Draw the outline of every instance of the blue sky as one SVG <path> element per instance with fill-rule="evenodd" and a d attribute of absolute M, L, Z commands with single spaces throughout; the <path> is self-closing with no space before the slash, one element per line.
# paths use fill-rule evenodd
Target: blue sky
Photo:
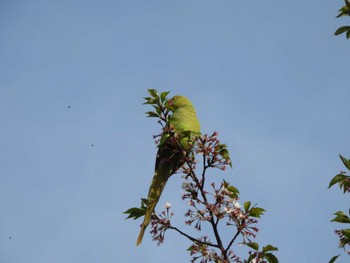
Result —
<path fill-rule="evenodd" d="M 342 252 L 337 246 L 337 239 L 333 232 L 337 225 L 329 222 L 334 211 L 349 209 L 348 197 L 336 189 L 326 190 L 331 178 L 343 168 L 338 158 L 339 153 L 350 158 L 349 139 L 349 42 L 343 37 L 332 36 L 335 29 L 350 22 L 347 18 L 335 19 L 337 10 L 343 5 L 343 1 L 244 1 L 240 0 L 140 1 L 4 1 L 0 3 L 0 212 L 0 261 L 8 263 L 88 262 L 189 262 L 190 258 L 185 250 L 189 245 L 188 241 L 170 231 L 163 247 L 158 247 L 147 233 L 140 248 L 135 246 L 139 222 L 124 220 L 123 210 L 139 204 L 139 198 L 145 196 L 152 177 L 156 150 L 152 138 L 160 130 L 154 120 L 146 118 L 144 112 L 150 109 L 142 104 L 149 87 L 189 97 L 195 104 L 203 133 L 219 132 L 220 139 L 228 144 L 233 160 L 233 169 L 221 176 L 240 189 L 242 202 L 249 200 L 268 210 L 259 225 L 258 241 L 262 244 L 270 243 L 279 247 L 280 262 L 327 262 L 332 256 Z M 177 217 L 174 222 L 182 226 L 181 177 L 172 177 L 160 201 L 160 207 L 167 201 L 172 202 Z M 347 262 L 348 258 L 342 256 L 338 262 Z M 222 235 L 228 237 L 233 234 L 228 231 Z"/>

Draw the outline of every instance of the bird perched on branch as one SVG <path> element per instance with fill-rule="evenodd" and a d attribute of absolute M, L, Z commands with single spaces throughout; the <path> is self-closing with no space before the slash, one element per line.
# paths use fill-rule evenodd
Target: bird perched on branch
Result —
<path fill-rule="evenodd" d="M 156 159 L 154 176 L 149 189 L 147 205 L 145 212 L 144 218 L 137 241 L 137 246 L 141 243 L 146 229 L 150 222 L 151 216 L 156 206 L 169 177 L 175 173 L 184 163 L 184 157 L 188 155 L 191 148 L 191 142 L 194 136 L 198 135 L 200 132 L 200 124 L 194 107 L 189 99 L 183 96 L 175 96 L 168 100 L 169 106 L 172 113 L 169 117 L 167 125 L 164 129 L 158 146 L 158 150 Z"/>

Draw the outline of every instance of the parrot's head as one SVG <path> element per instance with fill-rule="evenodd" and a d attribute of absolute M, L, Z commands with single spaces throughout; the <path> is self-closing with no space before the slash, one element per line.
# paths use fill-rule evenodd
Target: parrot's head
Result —
<path fill-rule="evenodd" d="M 192 103 L 191 102 L 188 98 L 184 97 L 185 96 L 176 95 L 169 100 L 169 104 L 172 111 L 173 111 L 180 108 L 187 107 L 193 107 Z"/>

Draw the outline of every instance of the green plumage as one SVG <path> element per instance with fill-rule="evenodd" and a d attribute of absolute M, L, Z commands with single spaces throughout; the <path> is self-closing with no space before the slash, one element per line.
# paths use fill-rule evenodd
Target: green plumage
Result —
<path fill-rule="evenodd" d="M 192 139 L 193 134 L 197 134 L 200 133 L 200 125 L 194 108 L 190 100 L 182 96 L 175 96 L 168 101 L 173 114 L 169 118 L 170 127 L 175 131 L 175 136 L 169 136 L 168 132 L 162 135 L 161 143 L 158 150 L 155 167 L 155 171 L 152 182 L 149 189 L 148 196 L 148 204 L 137 242 L 138 246 L 142 241 L 144 233 L 150 221 L 151 216 L 154 210 L 168 179 L 172 175 L 183 165 L 184 151 L 186 152 L 189 148 L 188 142 Z M 179 150 L 179 147 L 177 143 L 173 138 L 176 137 L 183 151 Z"/>

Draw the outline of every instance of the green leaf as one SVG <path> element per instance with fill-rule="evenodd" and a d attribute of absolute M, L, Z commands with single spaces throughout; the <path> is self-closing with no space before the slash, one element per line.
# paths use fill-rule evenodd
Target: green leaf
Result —
<path fill-rule="evenodd" d="M 337 175 L 333 177 L 328 187 L 328 189 L 333 186 L 333 185 L 338 183 L 347 177 L 343 174 L 337 174 Z"/>
<path fill-rule="evenodd" d="M 350 10 L 346 5 L 344 6 L 339 10 L 338 11 L 338 12 L 342 12 L 344 15 L 348 15 L 348 11 Z"/>
<path fill-rule="evenodd" d="M 234 194 L 238 195 L 239 194 L 239 190 L 233 186 L 231 185 L 227 187 L 227 190 Z"/>
<path fill-rule="evenodd" d="M 267 253 L 266 255 L 265 253 L 265 257 L 269 263 L 277 263 L 279 262 L 276 256 L 271 253 Z"/>
<path fill-rule="evenodd" d="M 157 105 L 152 105 L 153 107 L 156 111 L 159 116 L 162 114 L 161 108 Z"/>
<path fill-rule="evenodd" d="M 337 15 L 336 18 L 342 17 L 343 16 L 347 16 L 347 14 L 343 13 L 341 13 Z"/>
<path fill-rule="evenodd" d="M 239 190 L 233 186 L 227 186 L 226 189 L 230 192 L 229 196 L 231 197 L 229 198 L 238 199 L 239 195 Z"/>
<path fill-rule="evenodd" d="M 343 26 L 339 28 L 335 31 L 334 35 L 339 35 L 349 30 L 350 30 L 350 26 Z M 350 164 L 346 165 L 349 170 L 350 170 L 349 165 Z"/>
<path fill-rule="evenodd" d="M 220 144 L 216 146 L 215 149 L 224 160 L 228 161 L 228 165 L 229 163 L 230 167 L 232 167 L 232 163 L 231 160 L 229 153 L 229 151 L 227 149 L 227 145 L 225 144 Z"/>
<path fill-rule="evenodd" d="M 341 172 L 341 173 L 336 175 L 331 181 L 328 188 L 332 187 L 335 184 L 339 184 L 339 188 L 343 189 L 344 194 L 346 192 L 350 192 L 350 176 L 348 176 L 345 172 Z M 350 170 L 349 168 L 350 166 L 350 160 L 347 159 L 340 155 L 339 156 L 343 163 L 346 167 L 346 168 Z"/>
<path fill-rule="evenodd" d="M 221 149 L 223 150 L 219 150 L 221 151 L 219 152 L 221 156 L 225 159 L 228 159 L 229 158 L 229 154 L 227 149 Z"/>
<path fill-rule="evenodd" d="M 350 9 L 350 2 L 347 0 L 345 0 L 346 7 L 349 9 Z"/>
<path fill-rule="evenodd" d="M 229 152 L 226 148 L 221 150 L 220 149 L 219 153 L 222 157 L 224 160 L 229 161 L 230 168 L 231 166 L 232 168 L 232 164 L 231 159 L 229 153 Z"/>
<path fill-rule="evenodd" d="M 135 220 L 140 217 L 145 215 L 145 209 L 141 208 L 134 207 L 129 209 L 126 211 L 122 213 L 127 214 L 129 214 L 127 218 L 125 219 L 130 219 L 130 218 Z"/>
<path fill-rule="evenodd" d="M 194 246 L 192 245 L 186 249 L 188 250 L 186 251 L 192 251 L 194 248 Z"/>
<path fill-rule="evenodd" d="M 261 214 L 262 216 L 265 211 L 263 208 L 256 207 L 254 207 L 249 211 L 249 215 L 253 217 L 260 218 Z"/>
<path fill-rule="evenodd" d="M 339 10 L 337 11 L 341 13 L 335 18 L 338 18 L 344 16 L 350 16 L 350 9 L 347 4 L 347 1 L 346 3 L 345 1 L 346 5 L 339 9 Z"/>
<path fill-rule="evenodd" d="M 161 102 L 164 102 L 167 96 L 170 92 L 171 91 L 165 91 L 167 92 L 162 92 L 160 96 L 161 100 Z"/>
<path fill-rule="evenodd" d="M 158 98 L 158 93 L 156 89 L 148 89 L 148 93 L 154 98 Z"/>
<path fill-rule="evenodd" d="M 336 260 L 340 255 L 339 255 L 332 257 L 332 259 L 328 262 L 330 263 L 334 263 Z"/>
<path fill-rule="evenodd" d="M 257 251 L 259 248 L 259 247 L 258 243 L 254 242 L 249 242 L 251 243 L 245 243 L 243 244 Z"/>
<path fill-rule="evenodd" d="M 142 104 L 152 104 L 150 105 L 154 104 L 157 104 L 158 103 L 158 99 L 157 98 L 155 99 L 148 97 L 144 98 L 146 101 Z"/>
<path fill-rule="evenodd" d="M 252 202 L 248 201 L 244 203 L 244 209 L 246 213 L 247 213 L 251 205 L 251 203 Z"/>
<path fill-rule="evenodd" d="M 348 30 L 346 34 L 347 39 L 349 39 L 350 37 L 350 30 Z"/>
<path fill-rule="evenodd" d="M 140 208 L 136 207 L 131 208 L 122 213 L 126 214 L 130 214 L 129 215 L 126 219 L 127 219 L 131 218 L 135 220 L 136 219 L 140 217 L 145 215 L 146 210 L 149 203 L 148 199 L 144 198 L 141 198 L 141 206 Z"/>
<path fill-rule="evenodd" d="M 265 254 L 265 252 L 274 251 L 278 251 L 278 248 L 271 245 L 268 245 L 262 248 L 264 249 L 262 250 Z"/>
<path fill-rule="evenodd" d="M 350 237 L 350 229 L 343 229 L 341 230 L 343 235 L 347 238 L 349 239 Z"/>
<path fill-rule="evenodd" d="M 345 246 L 350 244 L 350 239 L 346 238 L 347 237 L 343 237 L 341 238 L 340 238 L 339 242 L 339 246 L 340 248 L 344 248 Z"/>
<path fill-rule="evenodd" d="M 223 186 L 226 188 L 230 186 L 228 182 L 223 179 Z"/>
<path fill-rule="evenodd" d="M 340 211 L 337 212 L 333 214 L 337 216 L 335 218 L 331 220 L 331 222 L 344 223 L 350 223 L 350 219 L 344 212 Z"/>
<path fill-rule="evenodd" d="M 146 117 L 155 117 L 159 118 L 160 116 L 155 112 L 149 111 L 145 113 L 149 116 Z"/>
<path fill-rule="evenodd" d="M 227 149 L 227 148 L 226 144 L 222 143 L 224 144 L 220 144 L 215 147 L 215 149 L 221 156 L 221 157 L 227 161 L 231 161 L 229 163 L 232 168 L 232 165 L 230 155 Z"/>
<path fill-rule="evenodd" d="M 340 158 L 347 169 L 350 170 L 350 160 L 347 159 L 341 155 L 340 156 L 339 154 Z M 350 30 L 350 26 L 346 27 L 349 29 L 347 30 Z"/>
<path fill-rule="evenodd" d="M 145 97 L 144 100 L 145 98 L 145 102 L 142 104 L 153 104 L 153 99 L 149 97 Z"/>

